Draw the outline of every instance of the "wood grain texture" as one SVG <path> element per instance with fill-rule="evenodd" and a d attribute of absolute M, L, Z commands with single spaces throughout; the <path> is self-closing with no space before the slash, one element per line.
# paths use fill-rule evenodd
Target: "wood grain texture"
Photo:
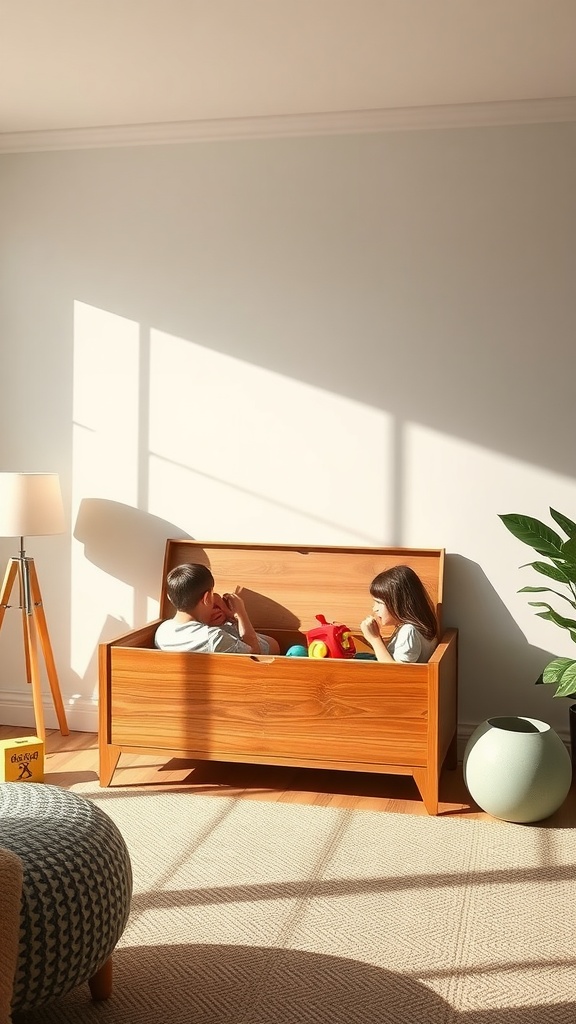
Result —
<path fill-rule="evenodd" d="M 169 540 L 167 544 L 163 580 L 172 567 L 187 562 L 196 562 L 209 566 L 215 579 L 216 589 L 221 592 L 232 591 L 239 584 L 243 586 L 243 596 L 253 624 L 260 629 L 310 629 L 317 625 L 315 616 L 321 612 L 330 621 L 339 621 L 354 631 L 369 612 L 372 604 L 369 589 L 372 579 L 383 570 L 398 564 L 408 564 L 420 577 L 435 607 L 441 615 L 444 550 L 438 549 L 312 547 L 290 545 L 203 543 L 187 540 Z M 170 617 L 175 612 L 162 585 L 160 608 L 160 618 Z"/>
<path fill-rule="evenodd" d="M 437 813 L 439 771 L 456 734 L 456 630 L 448 631 L 428 664 L 384 664 L 368 661 L 163 652 L 153 649 L 156 621 L 100 646 L 100 782 L 109 786 L 122 751 L 174 751 L 182 755 L 216 761 L 240 761 L 326 769 L 346 768 L 365 772 L 413 774 L 429 813 Z M 167 542 L 164 571 L 184 561 L 201 561 L 211 565 L 221 590 L 248 583 L 253 606 L 263 614 L 257 625 L 276 636 L 284 651 L 305 628 L 314 628 L 316 612 L 354 628 L 370 609 L 369 584 L 375 574 L 392 564 L 411 564 L 425 581 L 434 602 L 441 601 L 443 558 L 442 550 L 309 548 L 266 545 L 211 545 L 179 540 Z M 171 615 L 165 593 L 161 605 Z"/>

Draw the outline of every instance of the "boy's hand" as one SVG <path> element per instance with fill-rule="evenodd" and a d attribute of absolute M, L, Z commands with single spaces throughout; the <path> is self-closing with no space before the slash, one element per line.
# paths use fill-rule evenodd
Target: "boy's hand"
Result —
<path fill-rule="evenodd" d="M 238 616 L 246 616 L 246 610 L 244 602 L 237 591 L 233 594 L 227 593 L 223 595 L 224 602 L 234 618 L 238 618 Z M 238 591 L 241 588 L 237 588 Z"/>
<path fill-rule="evenodd" d="M 210 622 L 211 625 L 220 625 L 224 622 L 234 620 L 234 616 L 232 612 L 221 595 L 214 593 L 213 598 L 213 607 Z"/>
<path fill-rule="evenodd" d="M 224 599 L 234 616 L 236 620 L 241 639 L 246 643 L 254 654 L 259 654 L 260 650 L 259 641 L 255 631 L 249 619 L 247 611 L 243 600 L 240 594 L 242 590 L 242 586 L 237 586 L 235 590 L 234 594 L 224 594 Z"/>
<path fill-rule="evenodd" d="M 377 621 L 373 616 L 369 616 L 363 620 L 360 625 L 361 630 L 365 638 L 369 641 L 373 638 L 377 638 L 381 636 L 379 626 Z"/>

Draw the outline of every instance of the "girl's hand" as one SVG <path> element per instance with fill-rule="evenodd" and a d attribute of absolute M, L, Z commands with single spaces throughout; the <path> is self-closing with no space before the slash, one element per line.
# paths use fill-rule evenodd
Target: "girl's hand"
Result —
<path fill-rule="evenodd" d="M 380 627 L 378 621 L 373 616 L 369 616 L 361 622 L 360 627 L 365 639 L 372 646 L 378 662 L 388 663 L 393 662 L 393 658 L 388 651 L 386 644 L 380 633 Z"/>
<path fill-rule="evenodd" d="M 380 638 L 380 629 L 377 621 L 373 616 L 369 616 L 363 620 L 360 625 L 361 630 L 366 640 L 370 641 L 374 638 Z"/>

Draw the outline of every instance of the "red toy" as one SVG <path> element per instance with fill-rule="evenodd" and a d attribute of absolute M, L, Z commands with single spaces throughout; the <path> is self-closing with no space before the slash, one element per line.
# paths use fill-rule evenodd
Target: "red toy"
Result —
<path fill-rule="evenodd" d="M 315 617 L 322 625 L 306 632 L 308 644 L 308 653 L 309 657 L 321 658 L 325 657 L 340 658 L 353 658 L 356 653 L 356 648 L 350 631 L 347 626 L 335 623 L 328 623 L 324 615 L 320 614 Z"/>

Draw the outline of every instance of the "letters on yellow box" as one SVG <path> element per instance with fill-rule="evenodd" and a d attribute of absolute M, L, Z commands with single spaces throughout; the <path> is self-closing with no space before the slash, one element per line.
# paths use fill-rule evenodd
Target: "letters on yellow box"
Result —
<path fill-rule="evenodd" d="M 44 782 L 44 743 L 36 735 L 4 740 L 0 740 L 0 782 L 7 782 L 21 781 L 26 782 Z"/>

